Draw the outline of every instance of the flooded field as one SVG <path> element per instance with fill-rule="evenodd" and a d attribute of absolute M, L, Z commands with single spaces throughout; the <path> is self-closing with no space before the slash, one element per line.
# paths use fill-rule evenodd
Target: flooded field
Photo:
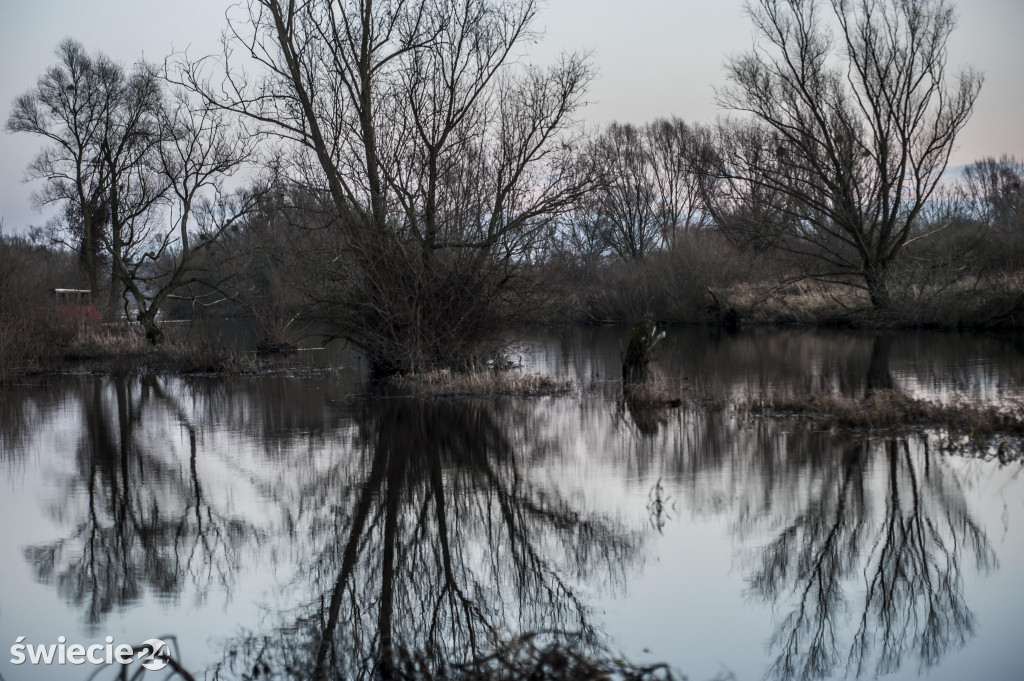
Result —
<path fill-rule="evenodd" d="M 415 652 L 430 660 L 463 661 L 523 632 L 568 633 L 642 663 L 665 662 L 691 679 L 971 678 L 1018 679 L 1024 663 L 1018 628 L 1024 617 L 1024 483 L 1021 464 L 946 452 L 942 432 L 828 432 L 806 421 L 750 417 L 730 406 L 747 396 L 822 392 L 856 396 L 880 387 L 936 400 L 995 404 L 1024 396 L 1024 337 L 918 333 L 876 334 L 798 329 L 756 330 L 735 334 L 704 328 L 673 329 L 660 347 L 659 374 L 691 396 L 715 398 L 715 405 L 656 411 L 631 409 L 619 401 L 619 353 L 627 328 L 582 329 L 524 335 L 517 351 L 525 369 L 574 379 L 579 389 L 572 395 L 535 398 L 366 399 L 358 359 L 339 349 L 300 353 L 295 367 L 341 366 L 335 376 L 297 378 L 287 372 L 252 378 L 169 376 L 64 376 L 6 390 L 0 403 L 0 669 L 3 680 L 117 678 L 112 666 L 13 663 L 7 649 L 22 635 L 26 645 L 132 643 L 173 637 L 182 664 L 198 678 L 308 678 L 318 669 L 343 678 L 371 678 L 382 646 Z"/>

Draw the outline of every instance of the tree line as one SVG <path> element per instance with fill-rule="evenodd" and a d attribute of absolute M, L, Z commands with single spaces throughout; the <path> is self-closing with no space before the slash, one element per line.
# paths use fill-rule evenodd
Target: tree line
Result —
<path fill-rule="evenodd" d="M 159 66 L 140 62 L 129 69 L 68 39 L 57 46 L 57 60 L 11 108 L 7 131 L 34 135 L 45 144 L 26 174 L 39 184 L 34 200 L 58 214 L 37 237 L 75 254 L 82 285 L 138 324 L 152 343 L 162 342 L 161 311 L 221 302 L 254 316 L 270 342 L 285 339 L 295 319 L 312 322 L 323 336 L 355 343 L 378 374 L 473 366 L 494 354 L 509 323 L 556 319 L 700 321 L 759 317 L 784 285 L 813 283 L 846 308 L 869 310 L 877 320 L 898 318 L 909 295 L 947 307 L 990 286 L 998 290 L 974 320 L 1019 321 L 1022 291 L 1013 255 L 1020 252 L 1023 165 L 1013 158 L 979 160 L 952 182 L 948 161 L 982 85 L 980 73 L 947 69 L 947 43 L 957 21 L 949 1 L 748 0 L 756 41 L 751 52 L 726 61 L 727 81 L 715 94 L 726 115 L 715 125 L 673 118 L 587 130 L 581 117 L 594 66 L 586 55 L 563 54 L 550 66 L 529 65 L 520 54 L 538 39 L 536 0 L 371 0 L 315 1 L 254 0 L 230 14 L 222 54 L 196 59 L 174 54 Z M 5 237 L 5 251 L 26 253 L 30 245 Z"/>

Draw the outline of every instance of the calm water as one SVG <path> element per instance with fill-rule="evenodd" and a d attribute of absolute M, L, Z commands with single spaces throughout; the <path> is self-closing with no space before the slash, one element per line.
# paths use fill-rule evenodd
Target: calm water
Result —
<path fill-rule="evenodd" d="M 349 368 L 332 378 L 65 377 L 6 391 L 0 405 L 0 670 L 3 680 L 86 678 L 96 667 L 11 665 L 8 649 L 20 635 L 27 642 L 130 643 L 174 635 L 183 663 L 195 672 L 241 679 L 262 662 L 280 678 L 304 678 L 317 657 L 323 631 L 332 632 L 325 658 L 341 675 L 359 677 L 382 639 L 449 659 L 463 659 L 495 637 L 533 630 L 575 631 L 639 662 L 666 661 L 696 681 L 731 672 L 741 680 L 839 678 L 1020 679 L 1024 665 L 1019 626 L 1024 620 L 1024 476 L 1019 465 L 944 455 L 936 432 L 895 439 L 876 433 L 828 433 L 795 423 L 738 419 L 731 409 L 639 413 L 617 404 L 618 353 L 627 329 L 577 329 L 519 345 L 526 367 L 576 378 L 583 395 L 534 399 L 357 400 L 359 363 L 340 350 L 302 353 L 299 364 L 344 363 Z M 994 402 L 1024 395 L 1024 338 L 932 334 L 877 335 L 801 330 L 761 330 L 734 335 L 703 329 L 672 330 L 663 347 L 662 375 L 697 394 L 721 397 L 828 390 L 855 395 L 873 387 L 890 387 L 937 399 Z"/>

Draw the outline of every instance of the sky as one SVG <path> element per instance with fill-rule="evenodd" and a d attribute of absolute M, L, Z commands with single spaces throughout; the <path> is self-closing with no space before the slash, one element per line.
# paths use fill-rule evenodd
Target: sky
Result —
<path fill-rule="evenodd" d="M 548 63 L 563 51 L 589 51 L 599 74 L 590 91 L 584 117 L 595 125 L 612 121 L 640 123 L 673 114 L 689 121 L 712 122 L 720 112 L 714 103 L 714 87 L 724 83 L 723 61 L 750 48 L 753 37 L 751 26 L 743 11 L 743 0 L 548 0 L 536 26 L 544 31 L 544 42 L 531 48 L 530 61 Z M 216 52 L 229 0 L 0 0 L 0 120 L 6 121 L 15 97 L 31 88 L 43 71 L 56 60 L 52 53 L 60 40 L 71 36 L 92 51 L 100 51 L 127 65 L 141 58 L 160 63 L 170 52 L 186 50 L 194 57 Z M 960 23 L 949 44 L 949 64 L 954 69 L 971 66 L 985 74 L 985 83 L 970 122 L 960 136 L 951 163 L 958 166 L 983 157 L 1005 153 L 1024 158 L 1024 42 L 1024 0 L 955 0 Z M 45 223 L 48 215 L 34 210 L 30 198 L 35 186 L 23 182 L 25 168 L 40 149 L 40 141 L 26 134 L 12 135 L 0 127 L 0 218 L 7 234 Z"/>

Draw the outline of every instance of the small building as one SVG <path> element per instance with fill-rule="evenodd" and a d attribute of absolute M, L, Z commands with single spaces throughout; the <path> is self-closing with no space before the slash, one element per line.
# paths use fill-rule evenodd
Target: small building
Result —
<path fill-rule="evenodd" d="M 56 288 L 51 290 L 55 300 L 58 316 L 61 320 L 86 325 L 99 323 L 102 319 L 102 314 L 92 303 L 92 293 L 91 289 Z"/>

